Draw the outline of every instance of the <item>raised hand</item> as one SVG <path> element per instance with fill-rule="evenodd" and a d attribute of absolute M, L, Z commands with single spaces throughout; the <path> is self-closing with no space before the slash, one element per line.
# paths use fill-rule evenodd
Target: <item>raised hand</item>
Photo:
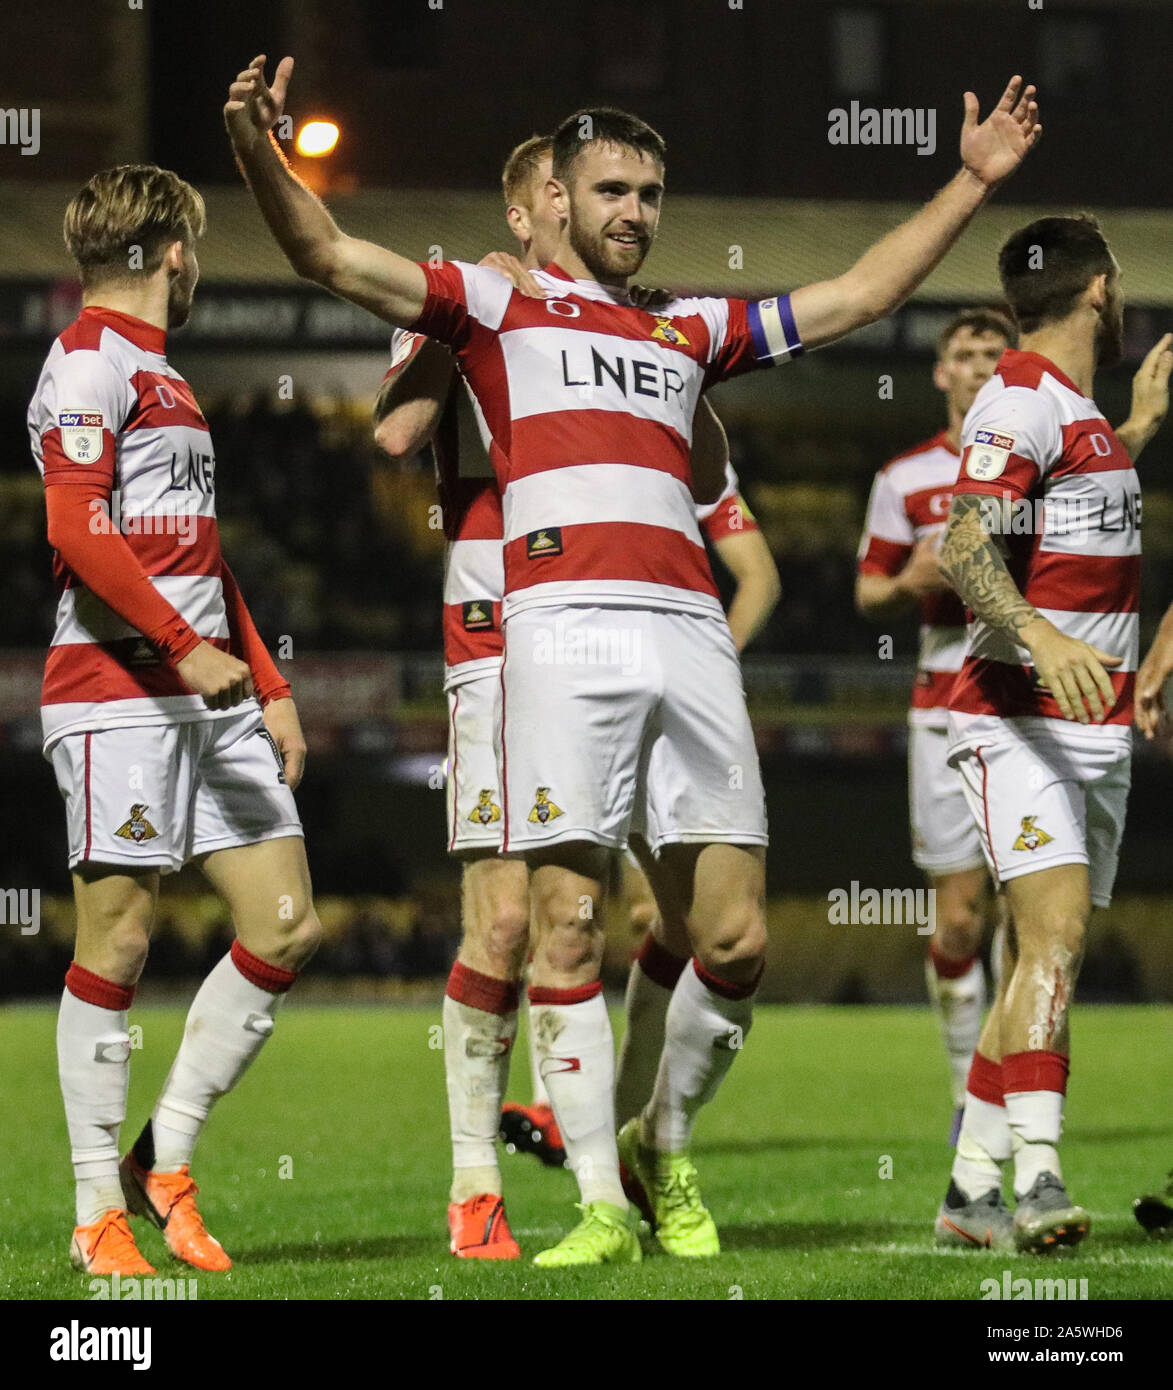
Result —
<path fill-rule="evenodd" d="M 1042 135 L 1042 126 L 1037 121 L 1038 107 L 1033 98 L 1036 90 L 1033 85 L 1022 87 L 1022 77 L 1014 76 L 999 102 L 987 119 L 979 124 L 979 101 L 974 92 L 964 93 L 965 116 L 961 134 L 960 150 L 964 167 L 991 190 L 1014 172 Z"/>
<path fill-rule="evenodd" d="M 1170 375 L 1173 370 L 1173 333 L 1165 333 L 1147 354 L 1133 379 L 1130 418 L 1155 431 L 1163 421 L 1169 409 Z"/>
<path fill-rule="evenodd" d="M 267 83 L 264 74 L 266 55 L 261 54 L 254 58 L 248 67 L 240 72 L 230 87 L 228 100 L 223 108 L 226 126 L 234 141 L 266 134 L 283 115 L 287 91 L 294 65 L 293 57 L 284 57 L 277 67 L 271 88 Z"/>

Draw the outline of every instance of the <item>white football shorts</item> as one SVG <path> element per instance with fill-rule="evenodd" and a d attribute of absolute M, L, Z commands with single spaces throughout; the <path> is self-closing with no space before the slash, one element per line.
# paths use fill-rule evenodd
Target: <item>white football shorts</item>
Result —
<path fill-rule="evenodd" d="M 962 779 L 948 761 L 950 737 L 947 727 L 910 722 L 908 751 L 909 809 L 913 862 L 925 873 L 941 876 L 982 867 L 985 860 L 978 829 L 967 802 Z"/>
<path fill-rule="evenodd" d="M 951 752 L 951 762 L 958 768 L 992 874 L 999 883 L 1060 864 L 1087 864 L 1092 904 L 1105 908 L 1109 903 L 1116 874 L 1125 820 L 1131 772 L 1130 749 L 1116 740 L 1065 742 L 1034 729 L 1029 737 L 1008 720 L 1001 721 L 989 739 L 974 738 L 971 724 L 965 731 L 951 720 L 951 731 L 957 742 Z"/>
<path fill-rule="evenodd" d="M 264 724 L 259 704 L 251 700 L 234 716 L 166 724 L 118 727 L 64 735 L 48 752 L 66 807 L 70 869 L 86 862 L 176 871 L 192 858 L 217 850 L 303 833 L 293 794 L 285 781 L 282 759 Z"/>
<path fill-rule="evenodd" d="M 447 795 L 448 851 L 456 856 L 469 851 L 499 850 L 505 837 L 497 749 L 500 733 L 501 688 L 500 668 L 496 667 L 461 683 L 447 691 L 449 721 Z"/>
<path fill-rule="evenodd" d="M 640 832 L 654 852 L 667 843 L 767 844 L 765 799 L 737 653 L 725 617 L 648 609 L 567 606 L 525 609 L 506 620 L 502 740 L 507 852 L 519 852 L 569 841 L 586 841 L 621 850 L 630 832 Z"/>

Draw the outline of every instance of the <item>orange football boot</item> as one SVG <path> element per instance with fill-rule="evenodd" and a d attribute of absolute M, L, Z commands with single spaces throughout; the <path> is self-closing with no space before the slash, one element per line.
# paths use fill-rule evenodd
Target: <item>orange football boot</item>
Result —
<path fill-rule="evenodd" d="M 89 1225 L 75 1227 L 70 1250 L 71 1263 L 80 1270 L 99 1275 L 137 1276 L 155 1274 L 155 1270 L 144 1258 L 138 1249 L 129 1225 L 127 1211 L 111 1207 L 99 1221 Z"/>
<path fill-rule="evenodd" d="M 520 1259 L 520 1250 L 510 1231 L 506 1218 L 503 1198 L 495 1194 L 480 1194 L 460 1203 L 451 1203 L 448 1208 L 448 1218 L 451 1254 L 461 1258 L 488 1259 Z"/>
<path fill-rule="evenodd" d="M 216 1272 L 229 1270 L 233 1263 L 218 1241 L 207 1232 L 195 1202 L 198 1188 L 190 1176 L 189 1165 L 184 1165 L 172 1174 L 148 1171 L 137 1162 L 132 1151 L 121 1161 L 120 1172 L 124 1192 L 130 1212 L 135 1215 L 144 1215 L 163 1232 L 167 1246 L 177 1258 L 199 1269 Z"/>

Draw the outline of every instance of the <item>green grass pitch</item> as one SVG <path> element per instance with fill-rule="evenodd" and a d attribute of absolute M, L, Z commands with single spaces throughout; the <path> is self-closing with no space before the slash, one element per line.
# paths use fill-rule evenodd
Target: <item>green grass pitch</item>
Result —
<path fill-rule="evenodd" d="M 537 1272 L 527 1258 L 556 1240 L 575 1220 L 573 1179 L 524 1157 L 503 1155 L 509 1217 L 525 1258 L 511 1263 L 457 1262 L 446 1253 L 445 1215 L 448 1168 L 442 1053 L 435 1049 L 437 1010 L 299 1007 L 293 1000 L 253 1070 L 213 1114 L 195 1157 L 204 1218 L 237 1262 L 228 1275 L 198 1274 L 198 1299 L 210 1299 L 783 1298 L 977 1300 L 981 1280 L 1011 1267 L 1013 1276 L 1087 1278 L 1092 1300 L 1167 1297 L 1173 1246 L 1148 1239 L 1132 1219 L 1131 1202 L 1173 1164 L 1171 1009 L 1154 1007 L 1076 1008 L 1074 1074 L 1063 1150 L 1070 1191 L 1093 1212 L 1093 1235 L 1074 1257 L 1061 1260 L 934 1250 L 930 1227 L 949 1172 L 948 1101 L 943 1056 L 928 1009 L 765 1007 L 723 1090 L 698 1123 L 695 1150 L 703 1192 L 722 1232 L 723 1254 L 696 1265 L 668 1258 L 647 1238 L 642 1266 Z M 54 1051 L 55 1007 L 12 1007 L 0 1015 L 4 1123 L 0 1128 L 0 1297 L 86 1299 L 89 1281 L 67 1265 L 73 1195 Z M 180 1038 L 183 1009 L 141 1007 L 130 1016 L 142 1029 L 142 1049 L 134 1052 L 126 1145 L 148 1114 Z M 163 1276 L 196 1275 L 169 1258 L 159 1233 L 137 1221 L 141 1248 Z M 529 1071 L 518 1048 L 512 1093 L 525 1099 Z"/>

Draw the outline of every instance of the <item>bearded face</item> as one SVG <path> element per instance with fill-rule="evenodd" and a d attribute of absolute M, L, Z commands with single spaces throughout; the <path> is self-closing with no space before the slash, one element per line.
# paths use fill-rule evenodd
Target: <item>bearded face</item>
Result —
<path fill-rule="evenodd" d="M 1106 281 L 1106 301 L 1097 326 L 1095 343 L 1097 367 L 1111 367 L 1122 359 L 1124 347 L 1124 301 L 1118 271 Z"/>

